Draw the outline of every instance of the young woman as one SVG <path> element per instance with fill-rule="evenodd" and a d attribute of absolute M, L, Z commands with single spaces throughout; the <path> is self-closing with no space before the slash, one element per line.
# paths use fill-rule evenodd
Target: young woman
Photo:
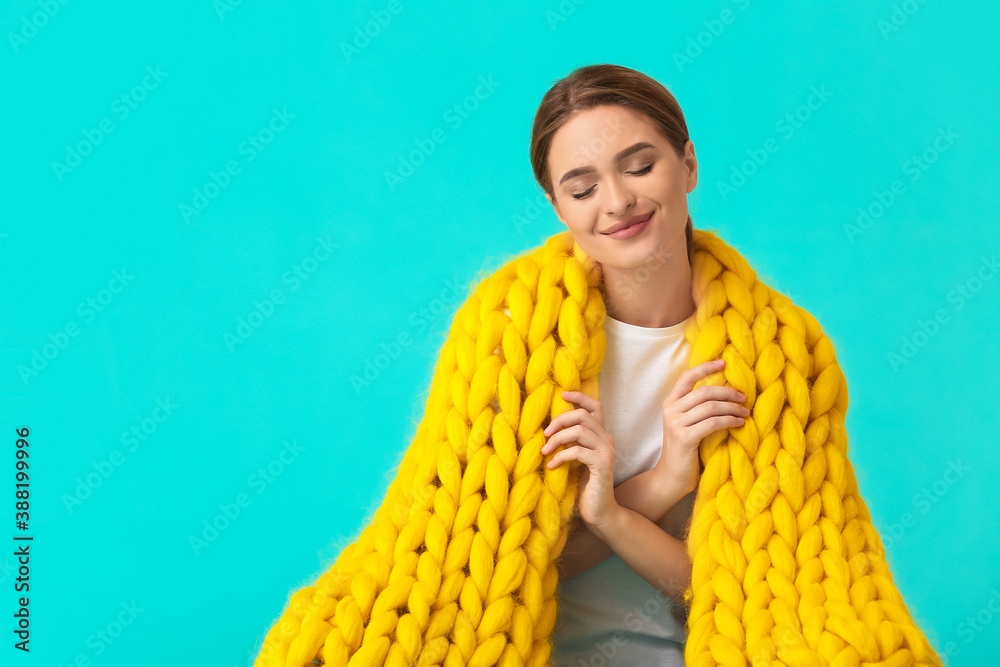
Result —
<path fill-rule="evenodd" d="M 575 70 L 548 90 L 534 118 L 530 152 L 534 173 L 556 213 L 581 248 L 601 266 L 606 309 L 606 351 L 599 375 L 600 401 L 579 392 L 565 392 L 562 397 L 579 407 L 556 417 L 547 428 L 543 454 L 555 453 L 548 465 L 552 468 L 575 460 L 583 464 L 577 507 L 579 514 L 560 559 L 559 617 L 552 635 L 554 665 L 683 665 L 685 611 L 680 598 L 690 579 L 691 566 L 683 541 L 699 476 L 698 444 L 708 433 L 743 424 L 745 396 L 730 386 L 691 388 L 699 378 L 722 369 L 721 359 L 685 370 L 690 346 L 683 332 L 694 312 L 691 264 L 692 225 L 686 197 L 697 184 L 697 162 L 680 107 L 672 94 L 656 81 L 637 71 L 614 65 L 594 65 Z"/>

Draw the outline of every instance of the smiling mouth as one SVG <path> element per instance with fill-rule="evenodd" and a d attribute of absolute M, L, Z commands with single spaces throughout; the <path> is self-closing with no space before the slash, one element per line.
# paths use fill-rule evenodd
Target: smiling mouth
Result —
<path fill-rule="evenodd" d="M 645 222 L 652 216 L 653 212 L 650 213 L 643 216 L 636 216 L 629 220 L 623 223 L 619 223 L 613 226 L 606 231 L 600 233 L 606 235 L 610 235 L 615 233 Z"/>

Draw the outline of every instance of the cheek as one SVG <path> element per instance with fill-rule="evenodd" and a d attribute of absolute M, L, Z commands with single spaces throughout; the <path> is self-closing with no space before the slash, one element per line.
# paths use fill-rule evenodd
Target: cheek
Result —
<path fill-rule="evenodd" d="M 596 225 L 596 217 L 586 207 L 578 206 L 565 218 L 568 227 L 576 233 L 585 234 L 591 233 L 594 229 Z"/>
<path fill-rule="evenodd" d="M 649 193 L 650 198 L 660 201 L 671 201 L 675 200 L 679 193 L 683 192 L 680 186 L 681 184 L 673 180 L 659 182 L 655 187 L 651 187 Z"/>

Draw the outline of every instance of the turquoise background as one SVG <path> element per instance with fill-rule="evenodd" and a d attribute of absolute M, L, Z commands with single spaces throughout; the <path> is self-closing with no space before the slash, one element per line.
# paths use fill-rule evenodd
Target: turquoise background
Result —
<path fill-rule="evenodd" d="M 656 77 L 677 95 L 701 164 L 699 185 L 689 199 L 695 227 L 714 230 L 748 259 L 764 280 L 815 315 L 833 342 L 850 386 L 849 449 L 864 497 L 889 550 L 891 571 L 912 613 L 950 665 L 985 665 L 1000 642 L 998 486 L 1000 279 L 988 265 L 998 254 L 998 8 L 987 2 L 766 3 L 725 1 L 628 5 L 600 0 L 492 3 L 210 1 L 145 4 L 117 2 L 4 2 L 2 14 L 3 213 L 0 219 L 0 543 L 13 545 L 15 427 L 31 429 L 31 654 L 13 650 L 13 547 L 0 547 L 0 663 L 6 665 L 246 665 L 293 591 L 316 580 L 377 508 L 420 419 L 433 366 L 453 315 L 472 285 L 506 260 L 562 230 L 532 177 L 527 148 L 535 109 L 550 85 L 579 66 L 607 61 Z M 191 543 L 227 507 L 237 518 L 201 547 Z M 88 141 L 97 145 L 67 171 L 54 164 Z M 397 184 L 386 181 L 413 154 L 419 163 Z M 771 139 L 778 148 L 758 167 L 748 160 Z M 893 201 L 859 226 L 859 210 L 884 202 Z M 351 380 L 385 357 L 365 386 Z"/>

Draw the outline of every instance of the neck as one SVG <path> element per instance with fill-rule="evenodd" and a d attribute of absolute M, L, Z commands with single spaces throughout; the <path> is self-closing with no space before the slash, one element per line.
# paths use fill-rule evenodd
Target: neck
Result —
<path fill-rule="evenodd" d="M 686 245 L 681 245 L 679 249 L 671 248 L 654 255 L 636 267 L 603 266 L 606 296 L 605 301 L 607 314 L 617 320 L 640 327 L 659 328 L 675 325 L 685 320 L 695 312 L 696 306 L 692 293 L 692 273 Z"/>

